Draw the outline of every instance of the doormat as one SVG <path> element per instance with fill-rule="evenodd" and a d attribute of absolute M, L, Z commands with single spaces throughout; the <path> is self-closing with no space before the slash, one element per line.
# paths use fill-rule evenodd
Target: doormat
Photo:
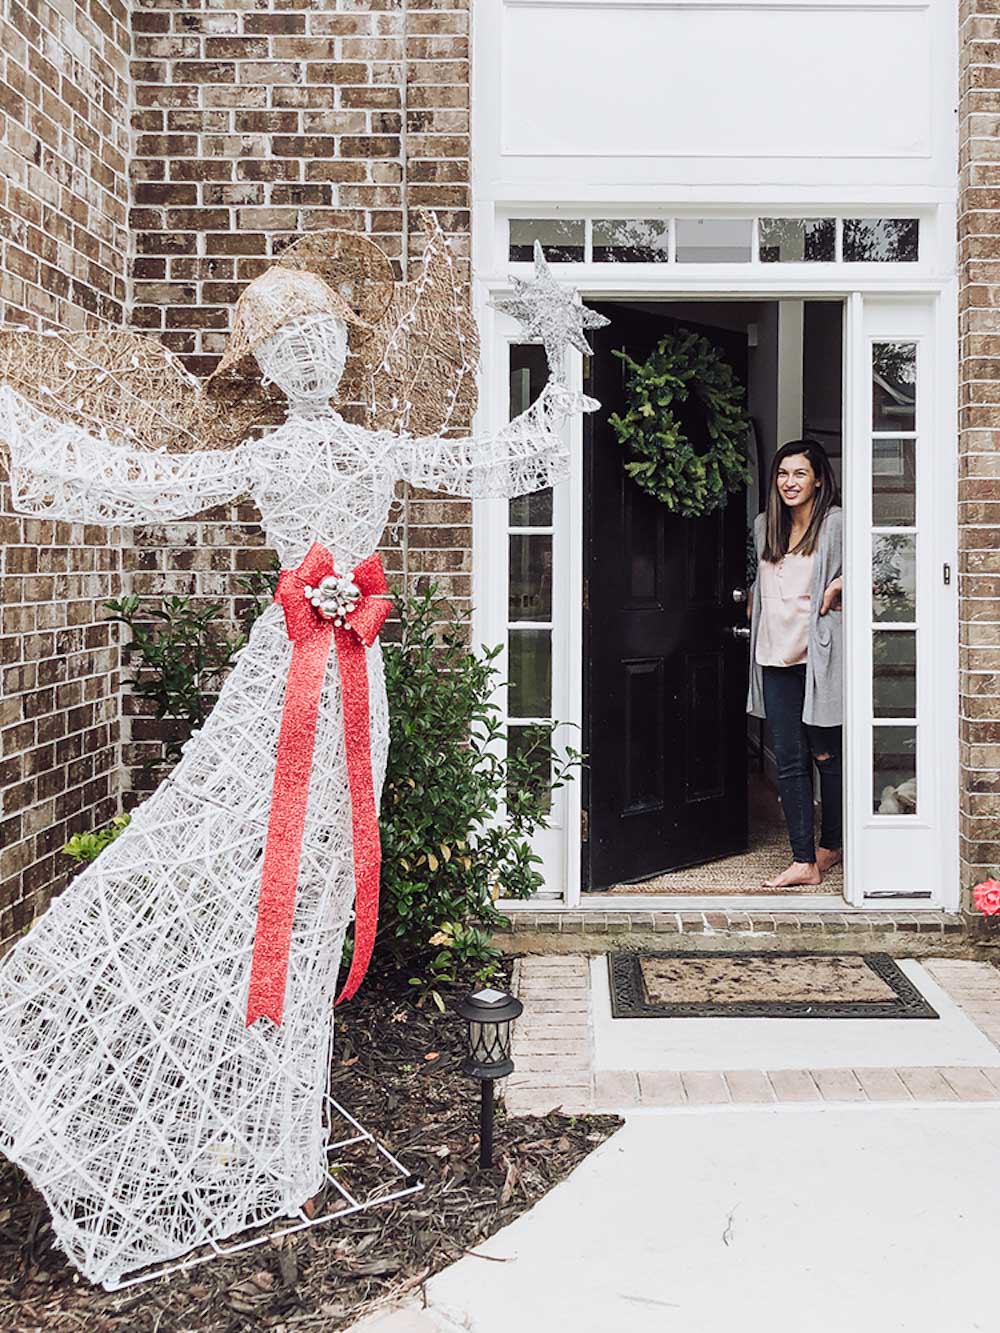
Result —
<path fill-rule="evenodd" d="M 612 1015 L 616 1018 L 697 1017 L 840 1018 L 939 1018 L 937 1013 L 891 957 L 881 953 L 832 955 L 800 952 L 775 954 L 650 952 L 608 954 Z"/>

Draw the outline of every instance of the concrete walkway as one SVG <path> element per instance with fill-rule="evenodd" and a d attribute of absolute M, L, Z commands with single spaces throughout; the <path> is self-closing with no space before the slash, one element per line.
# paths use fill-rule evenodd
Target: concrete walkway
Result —
<path fill-rule="evenodd" d="M 1000 1238 L 1000 973 L 987 964 L 948 959 L 900 962 L 940 1015 L 939 1020 L 611 1020 L 604 958 L 525 957 L 515 978 L 526 1009 L 516 1034 L 517 1069 L 506 1090 L 508 1114 L 619 1109 L 627 1124 L 529 1212 L 427 1283 L 421 1301 L 358 1325 L 361 1333 L 554 1333 L 870 1333 L 998 1333 L 1000 1310 L 990 1277 Z"/>
<path fill-rule="evenodd" d="M 426 1284 L 432 1315 L 476 1333 L 664 1333 L 841 1333 L 995 1333 L 1000 1321 L 991 1275 L 1000 1234 L 1000 1107 L 940 1106 L 675 1111 L 638 1115 L 529 1212 L 438 1277 Z"/>

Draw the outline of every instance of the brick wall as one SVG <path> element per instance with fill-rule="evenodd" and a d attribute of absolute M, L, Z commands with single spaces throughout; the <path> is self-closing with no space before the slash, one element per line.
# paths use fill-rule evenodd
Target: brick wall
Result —
<path fill-rule="evenodd" d="M 126 301 L 128 118 L 128 10 L 119 0 L 89 0 L 85 8 L 36 0 L 24 7 L 16 0 L 7 0 L 0 28 L 0 314 L 5 322 L 46 322 L 79 329 L 96 321 L 122 323 Z"/>
<path fill-rule="evenodd" d="M 118 757 L 118 655 L 115 636 L 103 618 L 102 601 L 119 592 L 119 535 L 82 526 L 11 517 L 5 473 L 0 473 L 0 789 L 0 950 L 65 883 L 67 862 L 58 851 L 70 833 L 107 819 L 116 807 Z M 79 328 L 122 321 L 126 306 L 127 259 L 128 49 L 127 9 L 117 0 L 92 0 L 77 9 L 50 0 L 8 1 L 0 24 L 0 317 L 6 322 Z"/>
<path fill-rule="evenodd" d="M 961 754 L 962 770 L 961 844 L 963 881 L 968 885 L 1000 866 L 1000 151 L 997 138 L 1000 131 L 1000 19 L 991 0 L 961 0 L 960 171 L 960 481 Z"/>
<path fill-rule="evenodd" d="M 273 0 L 263 7 L 257 0 L 138 0 L 134 13 L 135 157 L 133 162 L 134 324 L 166 341 L 198 374 L 210 371 L 226 342 L 233 304 L 246 283 L 267 268 L 282 249 L 305 230 L 329 227 L 367 232 L 388 253 L 401 276 L 421 234 L 410 222 L 417 207 L 433 206 L 463 259 L 469 248 L 469 159 L 468 0 L 358 0 Z M 271 564 L 250 505 L 137 533 L 124 558 L 131 589 L 143 595 L 187 594 L 239 605 L 247 571 Z M 396 538 L 383 552 L 394 581 L 434 576 L 451 599 L 467 601 L 471 590 L 471 511 L 464 501 L 409 497 Z M 155 783 L 161 727 L 127 696 L 123 756 L 133 800 Z"/>

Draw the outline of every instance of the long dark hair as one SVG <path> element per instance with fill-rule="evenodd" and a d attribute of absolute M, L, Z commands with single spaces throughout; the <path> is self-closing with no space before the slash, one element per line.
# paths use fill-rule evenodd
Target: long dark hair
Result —
<path fill-rule="evenodd" d="M 773 563 L 780 561 L 789 551 L 792 523 L 791 510 L 782 499 L 777 486 L 778 471 L 783 461 L 790 456 L 803 455 L 811 465 L 818 483 L 811 518 L 805 532 L 793 550 L 795 554 L 810 555 L 815 551 L 823 524 L 830 510 L 839 500 L 836 481 L 828 456 L 820 443 L 809 438 L 787 442 L 776 452 L 770 467 L 766 513 L 766 528 L 763 559 Z"/>

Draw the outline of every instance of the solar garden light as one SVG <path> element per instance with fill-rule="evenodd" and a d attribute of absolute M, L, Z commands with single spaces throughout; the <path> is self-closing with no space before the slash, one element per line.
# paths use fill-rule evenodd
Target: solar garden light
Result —
<path fill-rule="evenodd" d="M 510 1074 L 514 1067 L 511 1055 L 512 1023 L 523 1011 L 523 1004 L 511 994 L 490 987 L 469 994 L 456 1005 L 457 1013 L 468 1022 L 469 1052 L 462 1064 L 462 1071 L 481 1083 L 480 1130 L 480 1168 L 489 1169 L 493 1163 L 494 1081 Z"/>

